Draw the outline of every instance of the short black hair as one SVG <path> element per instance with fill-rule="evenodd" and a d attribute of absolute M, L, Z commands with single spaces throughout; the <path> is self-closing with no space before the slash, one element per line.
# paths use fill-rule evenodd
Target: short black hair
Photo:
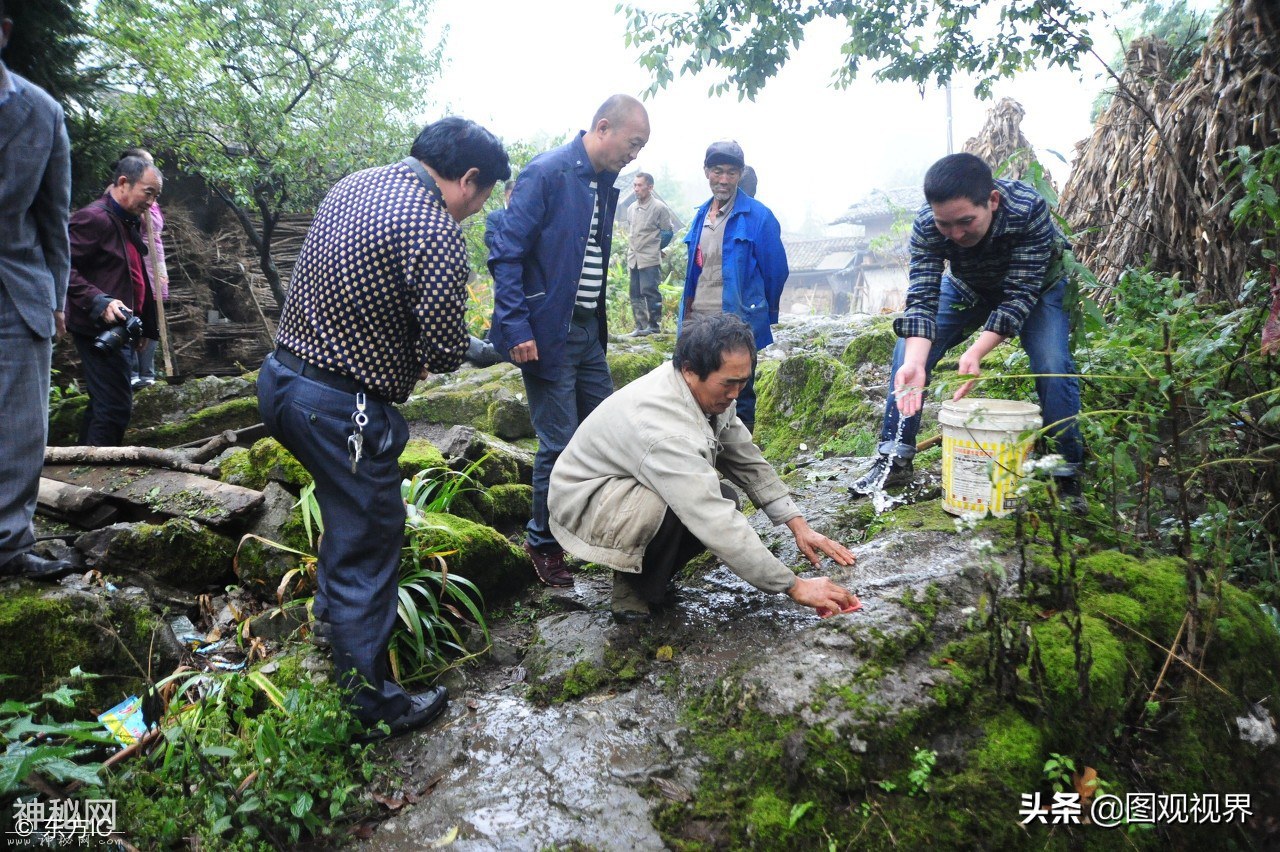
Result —
<path fill-rule="evenodd" d="M 995 187 L 994 179 L 990 168 L 981 158 L 969 153 L 959 153 L 946 156 L 933 164 L 926 173 L 923 187 L 926 200 L 929 204 L 942 203 L 963 197 L 980 206 L 986 206 Z"/>
<path fill-rule="evenodd" d="M 752 166 L 746 165 L 743 170 L 738 189 L 754 199 L 757 191 L 758 179 L 756 172 Z"/>
<path fill-rule="evenodd" d="M 131 185 L 140 180 L 148 169 L 155 170 L 163 184 L 163 174 L 150 162 L 139 156 L 131 155 L 123 157 L 112 166 L 112 176 L 110 181 L 113 185 L 118 182 L 119 177 L 124 176 Z"/>
<path fill-rule="evenodd" d="M 653 186 L 655 182 L 652 174 L 645 172 L 638 172 L 634 175 L 636 179 L 643 179 L 648 186 Z"/>
<path fill-rule="evenodd" d="M 489 131 L 476 123 L 457 116 L 450 116 L 425 126 L 413 143 L 410 155 L 425 163 L 448 181 L 462 178 L 471 167 L 479 170 L 478 182 L 481 187 L 491 187 L 498 181 L 510 178 L 511 172 L 508 157 L 500 141 Z"/>
<path fill-rule="evenodd" d="M 686 321 L 677 341 L 673 357 L 673 365 L 677 371 L 687 368 L 703 380 L 722 366 L 724 353 L 746 351 L 750 354 L 753 371 L 756 364 L 757 351 L 753 332 L 749 325 L 735 314 L 724 313 L 704 316 Z"/>

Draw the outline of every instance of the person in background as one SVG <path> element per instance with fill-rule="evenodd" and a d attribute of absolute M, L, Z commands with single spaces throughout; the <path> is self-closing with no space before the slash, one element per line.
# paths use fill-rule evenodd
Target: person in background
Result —
<path fill-rule="evenodd" d="M 71 269 L 68 296 L 69 309 L 67 323 L 80 358 L 88 399 L 79 443 L 89 446 L 121 446 L 132 413 L 133 395 L 128 349 L 140 349 L 145 339 L 158 338 L 157 313 L 146 256 L 148 252 L 142 233 L 142 221 L 163 189 L 163 176 L 153 164 L 138 156 L 126 156 L 116 163 L 111 184 L 101 197 L 74 213 L 70 219 Z M 104 331 L 114 327 L 122 332 L 134 325 L 130 319 L 141 321 L 141 334 L 134 339 L 118 338 L 120 345 L 104 346 L 96 339 Z"/>
<path fill-rule="evenodd" d="M 399 567 L 406 520 L 398 459 L 408 439 L 408 425 L 394 405 L 405 401 L 420 377 L 458 368 L 469 341 L 465 324 L 469 262 L 460 222 L 481 210 L 497 181 L 510 177 L 509 160 L 500 142 L 481 126 L 456 116 L 426 125 L 403 161 L 358 172 L 341 179 L 326 195 L 304 240 L 281 317 L 276 349 L 263 363 L 257 383 L 260 414 L 267 429 L 312 475 L 325 529 L 320 545 L 313 615 L 326 627 L 339 682 L 351 691 L 357 718 L 370 729 L 384 725 L 394 735 L 427 724 L 444 710 L 448 692 L 441 686 L 410 694 L 392 679 L 386 651 L 397 616 Z"/>
<path fill-rule="evenodd" d="M 671 240 L 675 226 L 674 218 L 666 205 L 654 195 L 654 180 L 651 174 L 639 171 L 632 182 L 636 201 L 628 209 L 628 243 L 627 264 L 630 274 L 630 295 L 635 327 L 632 336 L 643 336 L 660 332 L 662 313 L 662 298 L 659 290 L 661 251 Z"/>
<path fill-rule="evenodd" d="M 771 325 L 778 321 L 780 299 L 789 271 L 780 225 L 771 210 L 739 189 L 745 166 L 742 148 L 734 141 L 717 141 L 707 148 L 703 168 L 713 196 L 699 208 L 685 238 L 689 253 L 680 316 L 681 324 L 703 316 L 730 312 L 744 319 L 753 330 L 758 351 L 773 342 Z M 743 388 L 737 402 L 738 416 L 750 431 L 755 425 L 754 373 L 750 382 Z"/>
<path fill-rule="evenodd" d="M 71 185 L 69 143 L 62 106 L 41 89 L 0 63 L 0 161 L 6 165 L 0 180 L 0 400 L 0 567 L 0 575 L 52 581 L 75 570 L 69 561 L 45 558 L 31 551 L 35 540 L 33 522 L 47 439 L 53 337 L 66 335 L 64 308 L 70 268 L 68 230 Z M 0 52 L 7 45 L 14 23 L 5 16 L 4 0 L 0 0 Z"/>
<path fill-rule="evenodd" d="M 148 215 L 142 219 L 143 240 L 148 249 L 146 260 L 154 298 L 167 301 L 169 297 L 169 277 L 162 234 L 165 222 L 160 204 L 156 200 L 148 209 Z M 131 369 L 131 385 L 134 389 L 155 384 L 155 356 L 158 340 L 144 337 L 142 349 L 128 349 Z M 121 155 L 121 159 L 130 156 L 140 157 L 154 166 L 154 159 L 151 153 L 141 148 L 127 148 Z"/>
<path fill-rule="evenodd" d="M 972 377 L 980 376 L 982 359 L 1000 344 L 1016 335 L 1028 355 L 1048 437 L 1064 461 L 1054 475 L 1060 499 L 1076 514 L 1088 511 L 1079 480 L 1084 448 L 1076 421 L 1080 408 L 1079 384 L 1069 346 L 1069 323 L 1063 302 L 1067 279 L 1060 260 L 1068 244 L 1054 223 L 1046 200 L 1027 182 L 994 179 L 987 163 L 965 152 L 943 157 L 928 170 L 923 184 L 927 204 L 917 213 L 910 240 L 910 271 L 905 313 L 893 322 L 898 341 L 894 353 L 877 457 L 870 470 L 850 488 L 856 493 L 869 494 L 881 487 L 901 486 L 912 481 L 916 439 L 921 418 L 922 396 L 936 362 L 981 327 L 981 333 L 959 358 L 958 373 Z M 959 387 L 953 398 L 963 398 L 975 384 L 971 379 Z"/>
<path fill-rule="evenodd" d="M 497 349 L 522 370 L 532 422 L 539 441 L 533 472 L 533 507 L 524 545 L 540 582 L 555 587 L 573 586 L 573 577 L 564 560 L 564 552 L 548 527 L 547 491 L 554 462 L 579 425 L 614 388 L 604 353 L 608 338 L 605 287 L 618 194 L 614 184 L 621 169 L 634 160 L 649 138 L 650 128 L 647 112 L 639 101 L 627 95 L 613 95 L 597 109 L 589 129 L 563 145 L 534 158 L 518 176 L 509 207 L 498 224 L 489 262 L 494 282 L 494 309 L 489 338 Z"/>
<path fill-rule="evenodd" d="M 749 381 L 755 365 L 754 332 L 742 319 L 722 312 L 693 322 L 682 329 L 671 364 L 663 364 L 608 397 L 581 425 L 558 460 L 551 478 L 551 529 L 575 556 L 614 568 L 611 610 L 617 622 L 648 621 L 652 606 L 663 600 L 674 574 L 690 559 L 707 548 L 744 580 L 764 592 L 784 594 L 824 615 L 857 609 L 857 597 L 828 578 L 800 579 L 770 552 L 740 511 L 736 493 L 721 477 L 738 485 L 774 524 L 788 526 L 801 553 L 816 567 L 824 554 L 843 567 L 855 564 L 853 553 L 810 527 L 735 412 L 735 400 Z"/>

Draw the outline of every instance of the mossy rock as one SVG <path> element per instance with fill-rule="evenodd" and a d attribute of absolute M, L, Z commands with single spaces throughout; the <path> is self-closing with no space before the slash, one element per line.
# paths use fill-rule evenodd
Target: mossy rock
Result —
<path fill-rule="evenodd" d="M 882 644 L 854 642 L 853 653 L 865 662 L 854 682 L 823 700 L 804 704 L 799 714 L 762 711 L 779 691 L 736 674 L 708 687 L 685 714 L 695 746 L 707 759 L 698 790 L 690 803 L 664 805 L 657 820 L 672 848 L 685 848 L 704 836 L 747 837 L 759 848 L 825 848 L 828 837 L 858 837 L 859 848 L 1024 849 L 1110 848 L 1111 842 L 1083 828 L 1024 827 L 1008 815 L 1021 794 L 1045 790 L 1044 761 L 1054 752 L 1094 768 L 1117 795 L 1136 790 L 1169 793 L 1258 789 L 1256 780 L 1273 774 L 1275 750 L 1241 740 L 1236 719 L 1280 694 L 1280 638 L 1250 595 L 1226 584 L 1217 603 L 1202 593 L 1198 616 L 1213 632 L 1200 670 L 1223 690 L 1174 662 L 1151 710 L 1142 701 L 1160 677 L 1166 654 L 1153 645 L 1172 646 L 1187 604 L 1183 562 L 1173 558 L 1146 559 L 1106 551 L 1077 559 L 1081 644 L 1089 658 L 1086 700 L 1082 697 L 1071 623 L 1047 600 L 1054 592 L 1028 579 L 1029 598 L 1008 597 L 1002 606 L 1009 636 L 1030 626 L 1039 673 L 1023 665 L 1013 699 L 996 695 L 988 668 L 989 636 L 981 629 L 939 647 L 930 646 L 931 598 L 902 600 L 926 630 L 913 632 L 934 668 L 950 677 L 927 691 L 930 700 L 899 707 L 884 704 L 896 668 L 906 673 L 919 657 L 885 657 Z M 1222 826 L 1183 825 L 1125 836 L 1134 849 L 1220 847 Z M 912 792 L 916 750 L 937 752 L 936 762 L 926 775 L 929 790 Z M 825 726 L 832 705 L 849 710 L 839 731 Z M 1030 547 L 1029 556 L 1043 564 L 1048 548 Z M 814 804 L 797 820 L 793 808 L 807 801 Z M 704 826 L 696 836 L 686 833 L 692 823 Z"/>
<path fill-rule="evenodd" d="M 523 525 L 529 519 L 532 509 L 532 485 L 519 483 L 509 483 L 496 485 L 480 493 L 485 520 L 489 525 L 500 528 Z"/>
<path fill-rule="evenodd" d="M 286 574 L 299 567 L 304 559 L 298 554 L 314 554 L 315 548 L 309 540 L 296 497 L 278 482 L 268 482 L 264 489 L 264 508 L 248 531 L 256 537 L 247 537 L 238 545 L 234 565 L 242 586 L 267 603 L 274 604 L 278 601 L 278 590 Z M 313 577 L 296 575 L 285 591 L 285 600 L 306 596 L 314 592 Z"/>
<path fill-rule="evenodd" d="M 838 436 L 875 429 L 879 421 L 879 412 L 859 389 L 853 372 L 838 360 L 824 353 L 797 353 L 778 361 L 765 362 L 759 369 L 756 384 L 758 400 L 755 439 L 767 458 L 773 461 L 791 460 L 799 453 L 801 443 L 814 450 Z"/>
<path fill-rule="evenodd" d="M 255 396 L 234 399 L 209 406 L 183 419 L 154 426 L 139 428 L 132 425 L 124 438 L 127 444 L 161 447 L 170 447 L 207 437 L 215 436 L 224 431 L 246 428 L 260 422 L 257 400 Z"/>
<path fill-rule="evenodd" d="M 256 403 L 256 385 L 253 379 L 246 377 L 224 377 L 208 376 L 174 385 L 162 382 L 140 389 L 134 393 L 131 426 L 140 430 L 178 422 L 202 411 L 236 399 L 252 399 Z"/>
<path fill-rule="evenodd" d="M 443 470 L 448 468 L 445 458 L 437 447 L 429 441 L 424 439 L 411 439 L 406 445 L 399 458 L 399 465 L 402 477 L 408 479 L 425 470 Z"/>
<path fill-rule="evenodd" d="M 883 367 L 886 371 L 890 368 L 894 349 L 899 339 L 893 330 L 893 317 L 878 317 L 868 322 L 862 327 L 862 331 L 848 343 L 840 356 L 841 362 L 849 368 L 856 371 L 869 367 Z"/>
<path fill-rule="evenodd" d="M 447 437 L 446 451 L 450 454 L 448 461 L 452 468 L 468 474 L 475 483 L 485 487 L 490 487 L 503 484 L 531 483 L 534 453 L 466 425 L 452 429 Z"/>
<path fill-rule="evenodd" d="M 453 425 L 466 424 L 510 441 L 535 435 L 528 413 L 520 371 L 512 365 L 498 365 L 487 369 L 433 376 L 417 385 L 414 396 L 398 408 L 408 421 Z"/>
<path fill-rule="evenodd" d="M 620 389 L 641 376 L 647 374 L 664 362 L 663 353 L 647 349 L 635 351 L 618 351 L 614 348 L 610 350 L 607 356 L 608 365 L 615 389 Z"/>
<path fill-rule="evenodd" d="M 235 451 L 220 463 L 223 481 L 261 491 L 269 481 L 280 482 L 295 492 L 312 482 L 311 476 L 296 458 L 275 439 L 268 437 L 257 441 L 246 451 Z"/>
<path fill-rule="evenodd" d="M 27 701 L 57 687 L 76 666 L 103 679 L 77 682 L 76 687 L 88 690 L 77 702 L 77 706 L 101 713 L 140 685 L 144 675 L 139 666 L 158 674 L 170 671 L 178 664 L 177 649 L 171 641 L 157 641 L 156 637 L 169 629 L 149 609 L 145 597 L 135 598 L 123 593 L 108 599 L 90 593 L 11 580 L 0 587 L 0 673 L 14 677 L 2 684 L 5 696 Z"/>
<path fill-rule="evenodd" d="M 49 419 L 48 442 L 49 446 L 79 446 L 79 436 L 89 398 L 84 394 L 74 394 L 63 398 L 50 406 Z"/>
<path fill-rule="evenodd" d="M 412 532 L 425 550 L 456 551 L 444 557 L 451 575 L 463 577 L 477 586 L 488 602 L 516 593 L 535 580 L 532 567 L 525 553 L 493 528 L 449 514 L 430 513 L 423 515 L 422 527 Z"/>
<path fill-rule="evenodd" d="M 234 578 L 231 569 L 235 545 L 228 539 L 186 518 L 173 518 L 161 525 L 147 524 L 119 524 L 81 537 L 85 539 L 102 533 L 110 538 L 97 567 L 105 573 L 115 570 L 142 572 L 173 587 L 196 593 L 224 585 Z"/>

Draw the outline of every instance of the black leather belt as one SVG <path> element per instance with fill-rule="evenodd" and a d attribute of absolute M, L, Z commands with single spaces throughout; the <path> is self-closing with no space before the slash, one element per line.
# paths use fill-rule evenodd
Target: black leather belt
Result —
<path fill-rule="evenodd" d="M 573 322 L 580 325 L 587 325 L 597 321 L 597 310 L 595 307 L 591 308 L 585 308 L 575 305 L 573 309 L 572 318 Z"/>
<path fill-rule="evenodd" d="M 326 369 L 314 366 L 303 361 L 295 354 L 284 348 L 278 346 L 274 353 L 274 357 L 280 364 L 304 377 L 341 391 L 354 394 L 363 392 L 372 397 L 381 398 L 369 391 L 361 384 L 350 378 Z"/>

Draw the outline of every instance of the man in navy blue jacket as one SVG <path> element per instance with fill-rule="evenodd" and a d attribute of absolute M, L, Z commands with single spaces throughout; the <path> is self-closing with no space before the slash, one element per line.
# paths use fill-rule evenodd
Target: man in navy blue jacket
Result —
<path fill-rule="evenodd" d="M 618 193 L 613 186 L 619 171 L 636 158 L 650 134 L 647 112 L 636 98 L 615 94 L 598 108 L 589 131 L 529 162 L 518 178 L 507 210 L 493 231 L 489 265 L 494 281 L 494 311 L 489 338 L 498 352 L 522 368 L 532 422 L 539 440 L 533 475 L 533 509 L 525 544 L 540 581 L 549 586 L 571 586 L 574 580 L 564 564 L 563 550 L 549 530 L 546 498 L 552 467 L 578 426 L 613 389 L 605 355 L 607 336 L 604 288 Z"/>
<path fill-rule="evenodd" d="M 780 298 L 790 270 L 780 235 L 780 225 L 772 211 L 739 188 L 745 171 L 744 153 L 736 141 L 726 140 L 712 143 L 707 150 L 703 167 L 713 196 L 697 212 L 687 234 L 688 262 L 680 313 L 680 325 L 700 315 L 731 313 L 741 317 L 752 328 L 758 351 L 773 342 L 771 325 L 778 321 Z M 755 399 L 754 375 L 737 399 L 737 415 L 750 430 L 754 428 Z"/>

